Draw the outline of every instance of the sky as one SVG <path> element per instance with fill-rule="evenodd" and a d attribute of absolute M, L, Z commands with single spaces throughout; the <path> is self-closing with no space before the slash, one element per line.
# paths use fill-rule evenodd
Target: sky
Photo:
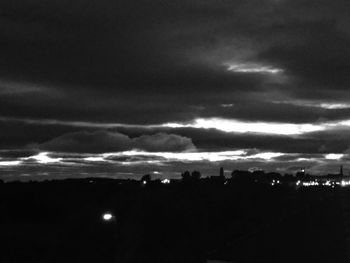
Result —
<path fill-rule="evenodd" d="M 176 178 L 185 170 L 200 170 L 204 176 L 217 175 L 220 167 L 224 167 L 228 176 L 232 170 L 239 169 L 274 171 L 282 173 L 294 173 L 304 166 L 310 174 L 337 173 L 341 163 L 348 174 L 350 155 L 350 92 L 350 2 L 346 0 L 174 0 L 127 0 L 50 0 L 5 0 L 0 3 L 0 177 L 4 180 L 36 180 L 89 177 L 136 178 L 148 173 L 158 178 Z"/>

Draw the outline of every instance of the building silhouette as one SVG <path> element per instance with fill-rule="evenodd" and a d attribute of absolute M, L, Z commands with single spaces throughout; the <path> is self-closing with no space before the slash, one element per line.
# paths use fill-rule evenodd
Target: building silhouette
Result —
<path fill-rule="evenodd" d="M 343 176 L 343 165 L 340 165 L 339 175 L 342 176 Z"/>
<path fill-rule="evenodd" d="M 223 167 L 220 167 L 220 174 L 219 172 L 220 177 L 224 177 L 224 171 Z"/>

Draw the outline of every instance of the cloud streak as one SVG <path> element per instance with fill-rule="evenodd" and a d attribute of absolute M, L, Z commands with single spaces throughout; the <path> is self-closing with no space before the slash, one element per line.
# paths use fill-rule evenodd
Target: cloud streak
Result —
<path fill-rule="evenodd" d="M 142 124 L 110 123 L 89 122 L 79 121 L 66 121 L 46 119 L 28 119 L 14 118 L 0 117 L 0 121 L 17 122 L 28 124 L 68 126 L 82 128 L 99 128 L 104 129 L 121 128 L 150 129 L 173 128 L 185 128 L 208 129 L 215 129 L 226 132 L 241 133 L 259 133 L 281 135 L 295 135 L 327 130 L 339 128 L 338 129 L 350 127 L 350 120 L 328 121 L 324 122 L 320 121 L 316 123 L 304 123 L 300 124 L 271 122 L 250 122 L 234 119 L 216 118 L 218 117 L 210 118 L 200 118 L 185 122 L 174 122 L 159 124 L 152 124 L 148 125 Z"/>

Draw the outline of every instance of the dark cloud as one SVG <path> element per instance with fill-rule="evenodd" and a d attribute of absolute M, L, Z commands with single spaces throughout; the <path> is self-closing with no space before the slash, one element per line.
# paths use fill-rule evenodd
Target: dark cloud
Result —
<path fill-rule="evenodd" d="M 78 132 L 65 134 L 59 137 L 53 139 L 40 145 L 41 149 L 50 151 L 67 152 L 77 152 L 88 153 L 122 151 L 126 150 L 131 148 L 130 138 L 125 135 L 118 133 L 111 133 L 103 131 L 89 132 Z"/>
<path fill-rule="evenodd" d="M 195 147 L 191 139 L 173 134 L 160 133 L 152 135 L 145 135 L 135 138 L 131 138 L 126 135 L 116 132 L 110 132 L 101 130 L 101 131 L 88 132 L 84 131 L 65 134 L 40 145 L 39 148 L 43 150 L 59 152 L 98 153 L 113 152 L 117 152 L 135 149 L 138 149 L 153 152 L 153 151 L 164 152 L 179 152 L 183 151 L 194 150 Z"/>
<path fill-rule="evenodd" d="M 70 1 L 50 2 L 34 1 L 28 2 L 19 0 L 14 3 L 6 1 L 1 2 L 0 27 L 2 31 L 0 75 L 5 82 L 10 82 L 15 91 L 18 82 L 31 86 L 41 84 L 41 92 L 30 92 L 25 95 L 17 95 L 22 99 L 12 99 L 7 96 L 0 96 L 2 113 L 8 115 L 26 116 L 45 118 L 110 120 L 122 122 L 146 122 L 141 116 L 143 111 L 148 113 L 147 121 L 154 123 L 169 120 L 185 120 L 203 114 L 191 106 L 201 105 L 205 107 L 238 101 L 242 98 L 249 101 L 254 90 L 266 95 L 274 88 L 284 96 L 305 96 L 317 98 L 323 94 L 329 97 L 329 90 L 337 89 L 344 90 L 348 81 L 347 71 L 349 64 L 348 21 L 344 13 L 349 3 L 341 0 L 332 3 L 324 1 L 238 1 L 203 2 L 178 0 L 166 4 L 162 1 L 131 1 L 125 2 L 104 0 L 100 1 Z M 258 74 L 236 74 L 226 71 L 224 64 L 231 61 L 250 62 L 273 65 L 285 69 L 286 81 L 277 82 Z M 240 118 L 260 119 L 259 104 L 253 100 L 252 109 Z M 271 110 L 270 119 L 279 119 L 278 112 Z M 241 109 L 231 115 L 235 117 L 246 111 L 243 104 Z M 320 88 L 324 89 L 321 94 L 313 91 Z M 60 95 L 49 96 L 58 91 Z M 296 121 L 296 117 L 291 116 L 291 121 Z M 323 115 L 317 111 L 314 115 Z"/>
<path fill-rule="evenodd" d="M 143 135 L 139 137 L 132 139 L 134 147 L 137 148 L 152 152 L 158 151 L 159 152 L 179 152 L 184 151 L 195 150 L 196 148 L 192 141 L 192 139 L 174 134 L 157 133 L 153 135 Z"/>
<path fill-rule="evenodd" d="M 229 133 L 220 131 L 213 129 L 199 129 L 187 128 L 185 129 L 176 129 L 172 131 L 179 135 L 191 138 L 198 149 L 206 151 L 215 151 L 220 150 L 222 151 L 236 149 L 257 149 L 261 151 L 270 151 L 274 152 L 306 154 L 323 153 L 343 153 L 350 145 L 350 135 L 348 129 L 338 129 L 326 131 L 314 132 L 296 136 L 276 135 L 245 133 Z"/>
<path fill-rule="evenodd" d="M 38 151 L 34 149 L 18 149 L 16 150 L 0 150 L 0 158 L 10 160 L 15 160 L 19 158 L 24 158 L 32 156 L 38 153 Z"/>

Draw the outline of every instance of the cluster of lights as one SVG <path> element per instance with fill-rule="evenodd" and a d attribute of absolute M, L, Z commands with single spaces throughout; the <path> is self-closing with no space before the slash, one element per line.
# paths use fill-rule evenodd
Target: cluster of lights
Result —
<path fill-rule="evenodd" d="M 302 182 L 301 185 L 307 187 L 314 186 L 318 186 L 321 184 L 319 182 L 315 181 L 310 181 L 308 182 Z"/>
<path fill-rule="evenodd" d="M 326 186 L 331 186 L 335 184 L 332 184 L 332 182 L 328 180 L 321 185 Z"/>
<path fill-rule="evenodd" d="M 277 185 L 281 183 L 279 180 L 272 180 L 271 184 L 272 186 Z"/>
<path fill-rule="evenodd" d="M 170 182 L 170 180 L 169 179 L 165 179 L 160 182 L 164 184 L 169 184 Z"/>
<path fill-rule="evenodd" d="M 344 186 L 349 186 L 350 184 L 350 180 L 344 181 L 346 180 L 342 180 L 340 184 L 341 186 L 346 187 Z"/>
<path fill-rule="evenodd" d="M 323 186 L 330 187 L 334 188 L 335 186 L 339 186 L 343 187 L 350 186 L 350 180 L 333 181 L 329 180 L 321 182 L 317 181 L 311 181 L 303 182 L 299 180 L 296 183 L 297 186 L 311 187 L 314 186 Z"/>

